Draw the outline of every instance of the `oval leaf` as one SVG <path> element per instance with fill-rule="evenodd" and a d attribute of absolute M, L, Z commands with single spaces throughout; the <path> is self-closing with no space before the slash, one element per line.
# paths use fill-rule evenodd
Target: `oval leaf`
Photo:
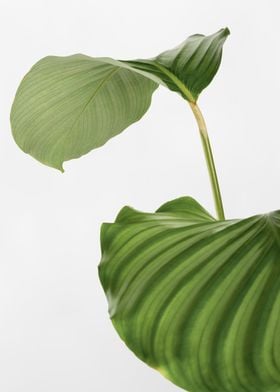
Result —
<path fill-rule="evenodd" d="M 11 113 L 12 132 L 15 140 L 21 149 L 46 165 L 62 170 L 62 162 L 82 156 L 93 149 L 103 145 L 108 140 L 121 132 L 131 124 L 137 121 L 145 114 L 151 103 L 151 97 L 158 85 L 140 74 L 119 66 L 107 63 L 101 60 L 82 55 L 75 55 L 66 57 L 47 57 L 38 62 L 24 78 L 17 92 Z"/>
<path fill-rule="evenodd" d="M 280 391 L 280 211 L 265 215 L 252 217 L 244 220 L 216 221 L 197 203 L 191 198 L 180 198 L 164 205 L 155 214 L 139 212 L 127 207 L 122 210 L 113 224 L 103 224 L 101 236 L 103 257 L 100 266 L 100 278 L 109 302 L 109 311 L 116 330 L 128 346 L 137 356 L 183 389 L 194 392 L 209 391 L 235 392 L 240 391 Z"/>

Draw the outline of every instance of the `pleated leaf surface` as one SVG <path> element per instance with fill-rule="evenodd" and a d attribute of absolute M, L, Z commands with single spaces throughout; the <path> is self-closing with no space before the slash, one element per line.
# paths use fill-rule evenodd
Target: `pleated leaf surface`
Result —
<path fill-rule="evenodd" d="M 110 316 L 119 335 L 137 356 L 181 388 L 193 392 L 212 391 L 235 392 L 244 391 L 257 392 L 280 391 L 280 211 L 241 220 L 216 221 L 194 199 L 183 197 L 165 204 L 155 213 L 143 213 L 127 207 L 120 212 L 114 224 L 104 223 L 101 234 L 102 248 L 102 259 L 99 269 L 101 282 L 108 299 Z"/>
<path fill-rule="evenodd" d="M 223 44 L 230 33 L 228 28 L 224 28 L 213 34 L 208 36 L 200 34 L 196 34 L 189 37 L 182 43 L 173 49 L 166 51 L 151 59 L 147 60 L 142 60 L 128 61 L 127 64 L 129 64 L 134 68 L 156 76 L 159 83 L 167 86 L 170 90 L 178 92 L 185 99 L 194 103 L 198 98 L 199 94 L 209 85 L 219 69 L 222 57 Z"/>

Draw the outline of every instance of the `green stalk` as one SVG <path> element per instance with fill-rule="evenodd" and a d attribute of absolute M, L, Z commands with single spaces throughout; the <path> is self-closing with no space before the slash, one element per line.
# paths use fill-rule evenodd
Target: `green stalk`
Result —
<path fill-rule="evenodd" d="M 193 102 L 189 102 L 191 108 L 196 119 L 200 133 L 201 138 L 205 157 L 209 174 L 215 205 L 217 216 L 219 220 L 225 220 L 225 216 L 224 211 L 220 189 L 216 170 L 213 155 L 209 138 L 205 121 L 200 109 L 197 104 Z"/>

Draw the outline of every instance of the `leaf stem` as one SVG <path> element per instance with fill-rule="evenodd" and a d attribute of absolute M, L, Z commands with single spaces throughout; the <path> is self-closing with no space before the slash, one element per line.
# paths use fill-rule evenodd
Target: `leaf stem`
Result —
<path fill-rule="evenodd" d="M 205 157 L 211 184 L 215 205 L 217 216 L 219 220 L 225 220 L 225 216 L 224 211 L 220 189 L 216 170 L 213 155 L 209 138 L 205 121 L 201 111 L 197 103 L 189 102 L 190 106 L 195 117 L 198 125 L 202 142 Z"/>

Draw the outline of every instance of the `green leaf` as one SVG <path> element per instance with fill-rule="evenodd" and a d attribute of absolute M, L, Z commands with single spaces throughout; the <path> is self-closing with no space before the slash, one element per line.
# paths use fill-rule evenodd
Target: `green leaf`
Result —
<path fill-rule="evenodd" d="M 17 92 L 11 114 L 12 129 L 15 140 L 21 149 L 43 163 L 52 167 L 63 170 L 62 165 L 64 161 L 79 157 L 93 149 L 101 146 L 108 140 L 121 132 L 131 124 L 137 121 L 145 114 L 151 103 L 151 97 L 158 85 L 154 82 L 131 70 L 107 63 L 101 60 L 82 55 L 75 55 L 66 57 L 47 57 L 38 62 L 24 78 Z"/>
<path fill-rule="evenodd" d="M 152 95 L 159 83 L 178 93 L 189 101 L 195 102 L 200 92 L 210 83 L 217 71 L 221 61 L 223 43 L 229 33 L 229 29 L 223 29 L 212 35 L 206 36 L 197 34 L 190 37 L 175 49 L 167 51 L 152 59 L 145 60 L 123 61 L 106 58 L 94 58 L 82 55 L 76 55 L 65 57 L 47 57 L 38 62 L 25 77 L 19 87 L 11 110 L 11 122 L 14 139 L 21 149 L 46 165 L 63 170 L 62 165 L 64 161 L 79 157 L 102 145 L 111 138 L 142 117 L 150 106 Z"/>
<path fill-rule="evenodd" d="M 173 49 L 164 52 L 152 59 L 148 60 L 138 60 L 125 62 L 135 68 L 157 76 L 157 81 L 172 90 L 180 93 L 187 101 L 195 102 L 202 90 L 208 86 L 217 72 L 221 62 L 223 45 L 227 37 L 230 33 L 228 28 L 224 28 L 212 35 L 206 36 L 199 34 L 193 35 L 188 38 L 180 45 Z"/>
<path fill-rule="evenodd" d="M 141 213 L 125 206 L 113 224 L 103 224 L 101 236 L 103 257 L 100 266 L 100 278 L 109 302 L 109 310 L 115 328 L 127 345 L 138 357 L 157 370 L 181 388 L 192 392 L 221 391 L 225 392 L 252 391 L 280 391 L 280 211 L 241 220 L 217 221 L 192 199 L 185 197 L 167 203 L 155 213 Z"/>

